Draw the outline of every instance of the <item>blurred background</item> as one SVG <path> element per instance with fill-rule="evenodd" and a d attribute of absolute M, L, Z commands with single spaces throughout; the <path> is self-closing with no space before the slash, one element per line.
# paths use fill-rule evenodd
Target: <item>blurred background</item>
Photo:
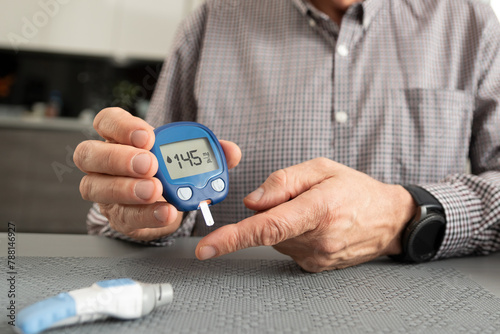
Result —
<path fill-rule="evenodd" d="M 119 106 L 140 117 L 144 117 L 164 59 L 171 45 L 179 23 L 203 1 L 193 0 L 0 0 L 0 231 L 6 231 L 8 221 L 15 221 L 18 232 L 86 233 L 85 218 L 91 204 L 81 199 L 78 188 L 83 174 L 73 165 L 72 154 L 80 141 L 98 137 L 92 127 L 92 120 L 98 111 L 109 106 Z"/>
<path fill-rule="evenodd" d="M 6 231 L 8 221 L 15 221 L 18 232 L 86 233 L 85 218 L 91 204 L 81 199 L 78 186 L 83 174 L 73 164 L 72 153 L 80 141 L 99 137 L 92 128 L 92 119 L 98 111 L 109 106 L 119 106 L 140 117 L 145 116 L 164 58 L 167 54 L 179 23 L 204 0 L 0 0 L 0 231 Z M 500 16 L 500 0 L 484 0 L 492 6 Z"/>

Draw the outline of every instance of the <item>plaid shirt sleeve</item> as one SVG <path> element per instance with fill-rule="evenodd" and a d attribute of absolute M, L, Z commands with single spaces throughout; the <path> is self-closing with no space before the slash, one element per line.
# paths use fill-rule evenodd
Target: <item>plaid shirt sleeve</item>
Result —
<path fill-rule="evenodd" d="M 473 254 L 482 255 L 500 250 L 500 37 L 500 23 L 493 17 L 483 31 L 483 36 L 480 48 L 478 63 L 481 68 L 481 73 L 476 96 L 476 108 L 472 125 L 472 134 L 470 148 L 470 157 L 472 174 L 457 174 L 448 176 L 441 183 L 424 185 L 441 203 L 445 210 L 447 227 L 442 246 L 435 259 Z"/>

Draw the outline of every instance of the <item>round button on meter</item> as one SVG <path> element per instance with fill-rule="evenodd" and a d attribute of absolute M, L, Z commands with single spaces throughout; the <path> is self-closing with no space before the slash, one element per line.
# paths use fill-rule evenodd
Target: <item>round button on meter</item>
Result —
<path fill-rule="evenodd" d="M 175 122 L 159 127 L 154 130 L 156 136 L 154 145 L 151 151 L 157 157 L 159 166 L 156 176 L 161 182 L 163 186 L 163 195 L 166 200 L 179 210 L 183 212 L 197 210 L 202 202 L 211 205 L 216 204 L 224 200 L 228 192 L 228 170 L 225 156 L 218 140 L 211 130 L 203 125 L 193 122 Z"/>
<path fill-rule="evenodd" d="M 217 180 L 212 181 L 211 185 L 214 190 L 218 192 L 222 192 L 225 188 L 225 184 L 223 180 L 221 178 L 215 179 Z"/>
<path fill-rule="evenodd" d="M 188 201 L 192 197 L 193 193 L 190 187 L 182 187 L 177 190 L 177 197 L 182 200 L 184 201 Z"/>

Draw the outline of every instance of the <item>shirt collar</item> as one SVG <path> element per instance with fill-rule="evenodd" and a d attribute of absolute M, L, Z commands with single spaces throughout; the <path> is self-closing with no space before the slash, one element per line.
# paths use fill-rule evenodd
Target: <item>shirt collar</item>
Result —
<path fill-rule="evenodd" d="M 363 8 L 363 12 L 362 23 L 364 28 L 367 29 L 382 7 L 387 1 L 383 0 L 365 0 L 362 4 Z"/>
<path fill-rule="evenodd" d="M 297 8 L 300 12 L 303 15 L 307 15 L 308 11 L 309 11 L 308 6 L 309 2 L 307 5 L 304 1 L 305 0 L 292 0 L 292 1 Z"/>
<path fill-rule="evenodd" d="M 385 1 L 386 0 L 364 0 L 361 4 L 362 12 L 361 19 L 361 23 L 366 30 L 381 8 Z M 313 14 L 320 17 L 326 17 L 326 15 L 318 10 L 307 0 L 291 0 L 303 16 L 307 16 Z"/>
<path fill-rule="evenodd" d="M 298 9 L 302 15 L 306 16 L 313 15 L 327 20 L 328 16 L 314 7 L 308 0 L 292 0 L 292 1 Z"/>

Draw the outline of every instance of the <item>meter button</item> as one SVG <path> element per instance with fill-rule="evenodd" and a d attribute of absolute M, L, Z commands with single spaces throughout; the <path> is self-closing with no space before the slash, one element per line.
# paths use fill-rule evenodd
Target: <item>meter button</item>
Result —
<path fill-rule="evenodd" d="M 214 190 L 218 192 L 222 192 L 225 188 L 225 184 L 223 180 L 221 178 L 215 179 L 217 180 L 212 181 L 211 185 L 213 189 Z"/>
<path fill-rule="evenodd" d="M 187 201 L 191 198 L 193 194 L 191 189 L 188 187 L 182 187 L 177 190 L 177 196 L 182 200 Z"/>

